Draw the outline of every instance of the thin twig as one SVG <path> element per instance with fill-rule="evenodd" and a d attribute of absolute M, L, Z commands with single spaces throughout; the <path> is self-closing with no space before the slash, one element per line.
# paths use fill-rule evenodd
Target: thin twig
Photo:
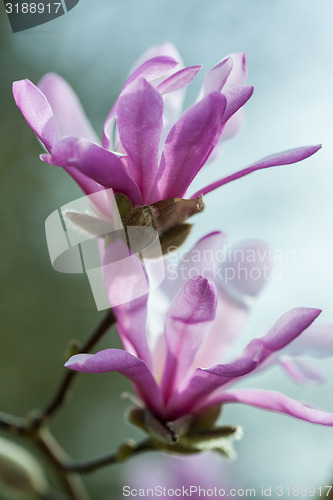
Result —
<path fill-rule="evenodd" d="M 67 370 L 66 371 L 52 398 L 48 404 L 44 409 L 37 413 L 34 422 L 35 427 L 39 427 L 60 408 L 66 398 L 71 385 L 78 372 Z M 109 311 L 87 340 L 82 346 L 80 350 L 81 353 L 88 353 L 95 345 L 112 325 L 115 324 L 116 320 L 115 316 L 112 310 Z"/>
<path fill-rule="evenodd" d="M 64 464 L 68 461 L 68 457 L 64 450 L 60 446 L 48 429 L 43 428 L 39 432 L 34 441 L 38 447 L 48 459 L 58 473 L 59 478 L 67 492 L 73 500 L 90 500 L 82 481 L 78 475 L 66 469 Z"/>
<path fill-rule="evenodd" d="M 117 452 L 114 452 L 98 458 L 83 462 L 75 462 L 66 464 L 65 467 L 66 470 L 80 473 L 80 474 L 93 472 L 95 470 L 108 465 L 114 465 L 123 462 L 140 454 L 146 452 L 150 451 L 154 451 L 156 448 L 153 442 L 149 439 L 146 439 L 137 444 L 134 444 L 127 448 L 127 452 L 122 449 L 122 445 Z M 126 446 L 126 443 L 123 444 Z"/>
<path fill-rule="evenodd" d="M 13 433 L 14 434 L 24 434 L 26 431 L 26 423 L 24 419 L 16 417 L 13 416 L 2 412 L 0 412 L 0 430 L 5 430 Z"/>
<path fill-rule="evenodd" d="M 65 400 L 77 372 L 67 370 L 62 379 L 48 405 L 42 410 L 38 410 L 24 419 L 0 412 L 0 430 L 4 430 L 14 434 L 18 434 L 32 441 L 43 453 L 56 471 L 66 491 L 72 500 L 90 500 L 83 483 L 75 470 L 68 468 L 66 464 L 69 462 L 69 458 L 65 452 L 60 446 L 51 433 L 43 424 L 58 410 Z M 92 333 L 80 350 L 81 353 L 89 352 L 107 331 L 116 321 L 113 311 L 109 310 L 105 317 Z"/>

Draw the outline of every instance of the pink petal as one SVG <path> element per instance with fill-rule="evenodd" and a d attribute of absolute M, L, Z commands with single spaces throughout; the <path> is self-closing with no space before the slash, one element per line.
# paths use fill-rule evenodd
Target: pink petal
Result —
<path fill-rule="evenodd" d="M 151 366 L 151 356 L 147 341 L 146 326 L 147 317 L 148 285 L 141 261 L 136 255 L 131 254 L 126 244 L 120 239 L 106 247 L 103 262 L 103 270 L 105 282 L 105 288 L 109 301 L 112 306 L 117 319 L 117 330 L 125 349 L 134 354 L 146 362 L 149 367 Z"/>
<path fill-rule="evenodd" d="M 169 71 L 175 68 L 179 63 L 175 58 L 167 55 L 158 55 L 144 62 L 130 75 L 125 84 L 124 88 L 128 85 L 135 80 L 139 78 L 143 78 L 149 81 L 156 79 L 164 75 Z"/>
<path fill-rule="evenodd" d="M 223 133 L 225 127 L 240 109 L 249 100 L 253 93 L 253 87 L 245 87 L 239 87 L 232 89 L 224 94 L 227 100 L 227 105 L 218 131 L 209 151 L 207 158 L 208 159 L 214 151 L 222 137 Z"/>
<path fill-rule="evenodd" d="M 64 366 L 76 371 L 88 373 L 105 373 L 117 371 L 130 379 L 133 383 L 139 395 L 150 409 L 158 414 L 161 412 L 162 400 L 159 389 L 151 373 L 143 361 L 125 351 L 116 349 L 107 349 L 94 354 L 79 354 L 71 357 Z"/>
<path fill-rule="evenodd" d="M 199 240 L 192 249 L 183 255 L 180 261 L 177 272 L 179 277 L 178 282 L 179 286 L 188 279 L 196 275 L 216 278 L 221 260 L 221 255 L 223 255 L 223 250 L 226 240 L 226 235 L 221 232 L 217 231 L 208 234 Z"/>
<path fill-rule="evenodd" d="M 276 155 L 270 156 L 242 170 L 221 179 L 201 189 L 192 195 L 191 198 L 197 198 L 201 195 L 204 195 L 223 185 L 245 176 L 257 170 L 283 165 L 295 163 L 305 159 L 316 153 L 321 148 L 320 144 L 315 146 L 309 146 L 283 152 Z"/>
<path fill-rule="evenodd" d="M 215 66 L 210 70 L 206 74 L 202 91 L 203 95 L 207 95 L 212 92 L 217 91 L 221 92 L 232 70 L 233 66 L 233 62 L 232 58 L 228 57 L 221 61 Z"/>
<path fill-rule="evenodd" d="M 198 275 L 209 277 L 215 277 L 217 272 L 221 256 L 226 239 L 226 235 L 218 230 L 205 236 L 198 241 L 193 248 L 186 253 L 182 255 L 178 266 L 175 265 L 174 257 L 171 256 L 166 258 L 166 264 L 165 269 L 167 274 L 166 278 L 161 286 L 161 290 L 168 298 L 170 302 L 179 289 L 188 279 Z"/>
<path fill-rule="evenodd" d="M 330 426 L 333 426 L 333 414 L 313 407 L 308 406 L 292 399 L 276 391 L 271 391 L 251 389 L 241 389 L 230 392 L 223 393 L 211 401 L 211 404 L 218 403 L 241 403 L 272 411 L 286 414 L 299 419 L 318 424 Z"/>
<path fill-rule="evenodd" d="M 204 95 L 215 90 L 221 91 L 225 94 L 232 90 L 233 88 L 245 85 L 247 75 L 245 53 L 234 53 L 229 56 L 218 64 L 211 70 L 207 73 L 202 93 Z M 221 141 L 223 141 L 231 138 L 237 133 L 243 122 L 243 111 L 240 109 L 229 119 L 224 128 L 221 137 Z M 211 158 L 215 158 L 218 152 L 216 149 Z"/>
<path fill-rule="evenodd" d="M 197 276 L 188 280 L 175 297 L 168 312 L 165 325 L 165 332 L 167 347 L 167 355 L 163 378 L 161 387 L 166 401 L 175 388 L 183 380 L 191 366 L 194 358 L 215 316 L 216 306 L 216 291 L 214 282 L 207 278 Z"/>
<path fill-rule="evenodd" d="M 259 364 L 263 363 L 271 354 L 282 349 L 295 339 L 307 328 L 311 325 L 314 320 L 318 317 L 322 310 L 311 308 L 303 308 L 295 308 L 281 316 L 269 332 L 262 338 L 253 339 L 244 350 L 243 356 L 248 357 L 254 356 L 260 347 Z"/>
<path fill-rule="evenodd" d="M 221 266 L 219 271 L 216 275 L 216 283 L 237 300 L 247 305 L 248 299 L 257 296 L 270 278 L 273 263 L 272 252 L 270 247 L 267 243 L 259 241 L 243 241 L 229 249 Z"/>
<path fill-rule="evenodd" d="M 16 103 L 28 124 L 35 134 L 43 143 L 48 151 L 51 151 L 52 147 L 59 137 L 57 124 L 50 105 L 41 91 L 29 80 L 25 79 L 13 83 L 13 95 Z"/>
<path fill-rule="evenodd" d="M 276 361 L 285 371 L 293 380 L 302 385 L 305 385 L 309 383 L 322 383 L 325 379 L 323 375 L 317 370 L 308 363 L 301 359 L 294 359 L 285 355 L 277 357 Z"/>
<path fill-rule="evenodd" d="M 333 355 L 333 325 L 311 325 L 293 342 L 284 348 L 282 355 L 277 354 L 270 357 L 268 361 L 263 364 L 265 368 L 275 363 L 279 363 L 281 367 L 283 367 L 290 377 L 294 379 L 297 383 L 303 384 L 317 382 L 323 382 L 324 377 L 319 370 L 313 367 L 299 356 L 306 356 L 319 359 L 328 357 Z"/>
<path fill-rule="evenodd" d="M 103 189 L 103 187 L 95 181 L 91 179 L 82 173 L 75 167 L 71 167 L 63 166 L 64 169 L 87 195 L 97 192 Z M 40 154 L 40 159 L 45 162 L 52 165 L 52 156 L 48 154 Z"/>
<path fill-rule="evenodd" d="M 222 147 L 222 142 L 232 138 L 238 133 L 243 125 L 244 121 L 244 111 L 243 109 L 239 109 L 227 122 L 224 128 L 221 136 L 219 146 L 217 147 Z"/>
<path fill-rule="evenodd" d="M 214 91 L 225 92 L 237 87 L 245 85 L 247 75 L 246 60 L 245 53 L 241 52 L 242 53 L 235 53 L 231 54 L 220 62 L 210 70 L 206 74 L 203 87 L 201 91 L 202 96 Z"/>
<path fill-rule="evenodd" d="M 225 85 L 223 88 L 223 92 L 224 92 L 238 86 L 242 86 L 246 84 L 247 75 L 246 56 L 244 52 L 237 53 L 233 53 L 228 56 L 232 61 L 232 69 L 228 77 Z"/>
<path fill-rule="evenodd" d="M 178 65 L 178 61 L 172 57 L 165 55 L 159 55 L 147 60 L 145 60 L 130 76 L 125 83 L 122 92 L 126 89 L 126 87 L 137 79 L 143 78 L 149 81 L 153 80 L 165 74 Z M 112 139 L 114 127 L 114 116 L 116 112 L 118 100 L 117 99 L 110 111 L 105 121 L 103 135 L 103 146 L 106 148 L 110 148 L 113 143 Z"/>
<path fill-rule="evenodd" d="M 169 42 L 165 43 L 151 47 L 142 54 L 135 62 L 130 71 L 130 75 L 145 62 L 162 56 L 171 58 L 175 60 L 178 64 L 182 65 L 182 60 L 180 55 L 178 51 L 174 45 Z"/>
<path fill-rule="evenodd" d="M 223 93 L 227 99 L 227 105 L 223 119 L 224 124 L 250 99 L 253 94 L 254 88 L 251 86 L 244 86 L 240 87 L 236 87 Z"/>
<path fill-rule="evenodd" d="M 107 188 L 111 188 L 116 192 L 120 192 L 127 195 L 131 199 L 133 203 L 138 204 L 142 203 L 142 198 L 138 187 L 128 175 L 125 170 L 119 158 L 111 152 L 85 139 L 81 139 L 70 137 L 59 140 L 52 151 L 52 164 L 64 167 L 74 167 L 83 174 Z"/>
<path fill-rule="evenodd" d="M 58 75 L 53 73 L 49 73 L 44 76 L 38 84 L 38 87 L 45 96 L 51 107 L 56 120 L 60 136 L 69 136 L 82 137 L 90 140 L 98 144 L 99 141 L 86 115 L 78 98 L 72 89 L 66 81 Z"/>
<path fill-rule="evenodd" d="M 132 178 L 140 188 L 143 195 L 144 203 L 151 188 L 152 180 L 155 176 L 157 172 L 159 142 L 163 124 L 163 101 L 159 92 L 150 84 L 145 80 L 140 78 L 134 82 L 123 92 L 119 98 L 117 108 L 117 123 L 120 140 L 128 156 L 128 163 L 129 173 Z"/>
<path fill-rule="evenodd" d="M 151 195 L 151 202 L 161 199 L 172 197 L 182 197 L 190 184 L 207 159 L 219 131 L 226 105 L 226 100 L 224 96 L 216 92 L 210 94 L 189 109 L 181 118 L 170 131 L 165 144 L 162 156 L 161 164 L 159 168 L 155 183 L 158 188 L 158 193 L 155 193 L 156 189 L 153 185 Z"/>
<path fill-rule="evenodd" d="M 198 65 L 184 68 L 175 73 L 165 80 L 160 83 L 157 87 L 157 89 L 161 94 L 165 94 L 176 91 L 190 84 L 200 70 L 202 66 Z"/>
<path fill-rule="evenodd" d="M 177 418 L 182 415 L 193 412 L 194 409 L 203 407 L 206 400 L 215 390 L 224 386 L 251 372 L 255 369 L 257 362 L 251 358 L 243 358 L 226 365 L 218 365 L 206 370 L 199 368 L 196 369 L 189 379 L 185 387 L 181 390 L 173 394 L 167 404 L 167 411 L 170 419 Z"/>
<path fill-rule="evenodd" d="M 225 361 L 227 353 L 241 333 L 248 319 L 249 311 L 246 306 L 229 296 L 225 291 L 218 289 L 218 298 L 216 316 L 206 337 L 204 342 L 195 359 L 194 366 L 205 368 Z"/>
<path fill-rule="evenodd" d="M 305 355 L 317 358 L 325 358 L 333 355 L 333 325 L 312 325 L 304 331 L 301 337 L 297 338 L 293 343 L 286 348 L 285 352 L 290 356 Z"/>

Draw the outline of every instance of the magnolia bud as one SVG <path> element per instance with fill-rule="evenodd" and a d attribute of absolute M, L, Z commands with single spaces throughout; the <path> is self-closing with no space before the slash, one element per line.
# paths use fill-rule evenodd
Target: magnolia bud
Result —
<path fill-rule="evenodd" d="M 133 453 L 135 450 L 135 442 L 132 440 L 128 440 L 126 441 L 120 445 L 117 451 L 117 461 L 119 462 L 124 461 L 130 457 Z"/>
<path fill-rule="evenodd" d="M 26 450 L 20 446 L 6 439 L 0 437 L 0 492 L 5 494 L 6 498 L 16 500 L 29 498 L 34 499 L 45 497 L 48 487 L 46 477 L 43 470 L 35 458 Z"/>
<path fill-rule="evenodd" d="M 190 217 L 204 210 L 204 206 L 203 197 L 195 199 L 170 198 L 155 203 L 151 206 L 158 221 L 159 233 L 161 236 L 171 229 L 186 221 Z"/>
<path fill-rule="evenodd" d="M 159 236 L 163 255 L 167 253 L 172 249 L 175 249 L 182 245 L 188 236 L 192 226 L 185 222 L 189 217 L 201 212 L 204 208 L 204 204 L 202 196 L 197 199 L 191 199 L 171 198 L 160 201 L 150 205 L 132 207 L 129 199 L 123 195 L 116 195 L 116 200 L 123 224 L 125 228 L 129 226 L 143 226 L 150 227 L 156 230 Z"/>
<path fill-rule="evenodd" d="M 212 405 L 207 408 L 199 413 L 193 415 L 193 420 L 191 426 L 191 431 L 198 431 L 206 429 L 210 429 L 214 426 L 220 415 L 221 411 L 221 405 L 217 404 L 218 405 Z"/>

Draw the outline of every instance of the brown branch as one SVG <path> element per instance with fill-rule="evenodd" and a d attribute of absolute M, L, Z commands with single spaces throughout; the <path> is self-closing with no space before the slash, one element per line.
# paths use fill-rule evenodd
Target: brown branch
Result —
<path fill-rule="evenodd" d="M 14 434 L 24 434 L 26 431 L 26 423 L 24 419 L 16 417 L 13 416 L 2 412 L 0 412 L 0 430 L 3 430 L 8 431 Z"/>
<path fill-rule="evenodd" d="M 44 425 L 51 416 L 61 407 L 67 396 L 77 372 L 67 370 L 61 380 L 53 396 L 48 404 L 44 409 L 35 411 L 24 419 L 0 412 L 0 429 L 18 435 L 31 440 L 40 450 L 54 468 L 66 491 L 72 500 L 90 500 L 83 483 L 74 468 L 66 467 L 69 462 L 69 458 L 65 452 L 60 446 L 51 433 Z M 116 321 L 113 311 L 109 310 L 105 317 L 82 346 L 80 350 L 81 353 L 89 352 L 107 331 Z M 50 492 L 49 499 L 58 497 Z M 121 461 L 118 454 L 117 461 Z"/>
<path fill-rule="evenodd" d="M 105 466 L 117 464 L 128 460 L 129 459 L 134 457 L 139 454 L 150 451 L 154 451 L 156 448 L 153 442 L 149 439 L 146 439 L 136 444 L 136 443 L 129 441 L 120 446 L 117 451 L 98 458 L 83 462 L 76 462 L 65 464 L 65 470 L 81 473 L 89 473 L 95 471 L 95 470 Z"/>
<path fill-rule="evenodd" d="M 71 471 L 66 470 L 64 463 L 68 462 L 68 457 L 64 450 L 63 450 L 48 429 L 42 428 L 35 438 L 34 441 L 37 446 L 43 453 L 57 472 L 57 474 L 70 498 L 74 500 L 90 500 L 82 481 L 79 476 Z"/>

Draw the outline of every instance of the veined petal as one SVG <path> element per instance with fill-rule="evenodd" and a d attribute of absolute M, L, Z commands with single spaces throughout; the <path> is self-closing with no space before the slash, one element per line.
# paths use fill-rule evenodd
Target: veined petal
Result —
<path fill-rule="evenodd" d="M 151 182 L 157 172 L 159 143 L 163 125 L 163 100 L 159 92 L 149 83 L 144 79 L 139 78 L 134 82 L 123 92 L 119 98 L 117 108 L 117 124 L 121 143 L 127 153 L 129 173 L 141 190 L 144 202 L 151 188 Z"/>
<path fill-rule="evenodd" d="M 325 358 L 333 355 L 333 325 L 312 325 L 304 331 L 301 336 L 297 339 L 285 349 L 285 353 L 289 356 L 305 355 L 317 358 Z"/>
<path fill-rule="evenodd" d="M 165 43 L 151 47 L 142 54 L 135 62 L 130 71 L 130 75 L 131 74 L 144 63 L 148 61 L 157 57 L 168 57 L 174 59 L 178 64 L 183 65 L 182 59 L 180 54 L 173 43 L 167 42 Z"/>
<path fill-rule="evenodd" d="M 64 366 L 72 370 L 87 373 L 104 373 L 117 371 L 131 380 L 140 396 L 150 409 L 158 414 L 161 412 L 162 400 L 159 389 L 154 379 L 145 362 L 125 351 L 116 349 L 107 349 L 94 354 L 79 354 L 71 357 Z"/>
<path fill-rule="evenodd" d="M 201 91 L 201 95 L 206 95 L 211 92 L 214 91 L 224 92 L 232 89 L 232 88 L 245 85 L 247 75 L 246 60 L 245 53 L 241 52 L 242 53 L 233 53 L 221 61 L 210 70 L 206 74 L 203 87 Z"/>
<path fill-rule="evenodd" d="M 249 405 L 268 410 L 286 414 L 299 419 L 318 424 L 330 426 L 333 426 L 333 414 L 320 409 L 315 408 L 312 406 L 307 406 L 286 396 L 283 394 L 276 391 L 272 391 L 252 389 L 240 389 L 222 393 L 211 400 L 210 404 L 223 403 L 240 403 Z"/>
<path fill-rule="evenodd" d="M 246 81 L 247 73 L 245 53 L 233 53 L 219 63 L 207 73 L 201 95 L 205 95 L 214 90 L 223 91 L 224 94 L 231 92 L 233 88 L 245 85 Z M 224 127 L 220 141 L 232 138 L 238 131 L 243 121 L 243 111 L 240 109 L 228 120 Z M 211 158 L 215 158 L 217 153 L 218 146 L 215 150 Z"/>
<path fill-rule="evenodd" d="M 16 104 L 30 127 L 36 135 L 42 142 L 48 151 L 51 151 L 52 147 L 58 139 L 59 135 L 56 120 L 50 105 L 42 92 L 29 80 L 25 79 L 13 83 L 13 94 Z"/>
<path fill-rule="evenodd" d="M 190 413 L 195 409 L 203 407 L 206 400 L 215 390 L 224 386 L 251 372 L 256 368 L 257 364 L 256 360 L 249 358 L 242 358 L 229 364 L 221 365 L 217 365 L 208 369 L 197 368 L 188 380 L 186 386 L 179 391 L 173 394 L 167 404 L 167 412 L 171 419 L 176 418 L 184 414 Z"/>
<path fill-rule="evenodd" d="M 333 355 L 333 325 L 311 325 L 294 341 L 283 349 L 283 353 L 277 353 L 269 358 L 264 364 L 265 368 L 277 362 L 287 373 L 292 379 L 301 384 L 311 383 L 315 382 L 318 383 L 323 381 L 324 377 L 317 368 L 311 366 L 309 362 L 302 359 L 301 356 L 305 356 L 319 359 L 328 357 Z"/>
<path fill-rule="evenodd" d="M 226 105 L 226 98 L 217 92 L 213 92 L 193 106 L 184 114 L 171 130 L 166 140 L 162 156 L 161 164 L 158 170 L 156 180 L 152 188 L 151 197 L 151 203 L 159 199 L 174 197 L 182 197 L 190 184 L 207 159 L 219 131 Z M 159 194 L 156 198 L 155 185 L 158 187 Z M 153 199 L 155 193 L 155 199 Z"/>
<path fill-rule="evenodd" d="M 249 315 L 249 310 L 245 305 L 234 299 L 223 290 L 218 288 L 218 298 L 216 316 L 206 337 L 204 342 L 195 359 L 194 366 L 203 368 L 215 365 L 226 361 L 226 355 L 233 344 L 242 331 L 245 325 Z"/>
<path fill-rule="evenodd" d="M 125 83 L 122 92 L 126 89 L 126 87 L 137 79 L 143 78 L 149 81 L 153 80 L 166 74 L 180 63 L 173 58 L 167 55 L 159 55 L 144 61 L 141 65 L 134 70 Z M 119 97 L 112 107 L 105 121 L 103 133 L 103 147 L 108 148 L 112 147 L 113 141 L 114 118 L 116 111 Z"/>
<path fill-rule="evenodd" d="M 277 351 L 284 348 L 289 343 L 299 335 L 314 321 L 321 311 L 317 309 L 305 308 L 295 308 L 282 316 L 268 333 L 264 337 L 252 340 L 245 349 L 240 357 L 230 365 L 235 365 L 236 369 L 244 363 L 249 369 L 247 373 L 260 369 L 260 365 L 264 365 L 265 360 Z M 222 386 L 235 381 L 236 380 L 223 380 L 221 384 L 214 386 L 214 380 L 212 379 L 210 392 L 215 389 Z M 225 365 L 218 365 L 203 371 L 219 375 L 218 370 Z M 196 386 L 196 382 L 194 377 L 194 382 L 190 381 L 189 386 L 192 385 Z M 252 359 L 253 363 L 249 363 Z"/>
<path fill-rule="evenodd" d="M 56 74 L 52 73 L 48 73 L 38 82 L 38 87 L 45 96 L 51 107 L 57 123 L 60 137 L 65 136 L 69 136 L 82 137 L 90 140 L 98 144 L 99 141 L 86 115 L 78 98 L 71 87 L 63 78 Z"/>
<path fill-rule="evenodd" d="M 63 166 L 64 169 L 73 179 L 83 191 L 85 194 L 89 195 L 104 189 L 102 186 L 92 179 L 91 179 L 82 173 L 75 167 L 71 167 Z M 52 160 L 52 155 L 48 154 L 43 154 L 39 156 L 41 160 L 51 165 L 55 163 Z"/>
<path fill-rule="evenodd" d="M 246 56 L 244 52 L 237 53 L 233 53 L 228 56 L 232 61 L 232 70 L 229 74 L 226 82 L 223 88 L 223 92 L 231 89 L 235 87 L 245 85 L 247 77 L 247 73 Z"/>
<path fill-rule="evenodd" d="M 217 231 L 208 234 L 199 240 L 192 249 L 182 256 L 178 268 L 178 274 L 182 281 L 190 278 L 196 275 L 198 275 L 215 278 L 218 272 L 221 260 L 220 260 L 226 241 L 226 235 L 221 232 Z"/>
<path fill-rule="evenodd" d="M 244 86 L 240 87 L 235 87 L 223 93 L 227 99 L 227 105 L 223 119 L 224 124 L 248 101 L 253 94 L 254 87 L 250 86 Z"/>
<path fill-rule="evenodd" d="M 176 91 L 190 84 L 202 67 L 200 64 L 195 66 L 187 67 L 178 71 L 165 80 L 160 83 L 157 87 L 157 89 L 161 94 L 165 94 Z"/>
<path fill-rule="evenodd" d="M 203 88 L 201 92 L 203 95 L 207 95 L 213 91 L 217 91 L 221 92 L 232 70 L 233 66 L 233 61 L 231 57 L 227 57 L 221 61 L 215 66 L 210 70 L 207 73 L 204 80 Z"/>
<path fill-rule="evenodd" d="M 265 242 L 257 241 L 245 241 L 223 251 L 222 246 L 219 254 L 218 265 L 214 273 L 215 280 L 218 290 L 218 305 L 216 313 L 216 318 L 195 361 L 195 365 L 204 367 L 211 366 L 224 360 L 228 351 L 242 330 L 248 317 L 250 308 L 255 298 L 259 293 L 269 278 L 272 265 L 272 257 L 270 248 Z"/>
<path fill-rule="evenodd" d="M 312 308 L 295 308 L 281 316 L 269 332 L 262 338 L 253 339 L 244 350 L 243 357 L 253 357 L 260 347 L 259 365 L 263 363 L 270 355 L 282 349 L 295 339 L 307 328 L 311 325 L 321 312 L 321 310 Z"/>
<path fill-rule="evenodd" d="M 169 71 L 179 65 L 179 61 L 174 58 L 167 55 L 158 55 L 144 62 L 136 69 L 133 72 L 126 81 L 124 88 L 128 85 L 135 80 L 139 78 L 143 78 L 149 81 L 154 80 L 164 75 Z"/>
<path fill-rule="evenodd" d="M 209 185 L 201 189 L 192 195 L 191 198 L 197 198 L 201 195 L 204 195 L 214 190 L 223 185 L 245 176 L 257 170 L 283 165 L 292 164 L 305 159 L 311 156 L 321 149 L 321 145 L 317 145 L 315 146 L 311 146 L 290 150 L 274 155 L 267 157 L 256 163 L 242 170 L 216 181 Z"/>
<path fill-rule="evenodd" d="M 119 158 L 111 152 L 86 139 L 70 137 L 66 137 L 58 141 L 52 151 L 52 164 L 64 167 L 74 167 L 83 174 L 107 188 L 111 188 L 116 192 L 120 192 L 127 195 L 131 199 L 133 203 L 138 204 L 142 203 L 142 198 L 138 187 L 126 172 Z"/>
<path fill-rule="evenodd" d="M 148 345 L 146 332 L 147 310 L 148 293 L 147 292 L 148 285 L 141 261 L 138 257 L 130 252 L 126 244 L 120 239 L 113 243 L 109 244 L 105 251 L 103 261 L 103 269 L 106 293 L 117 319 L 117 330 L 124 347 L 127 351 L 131 352 L 151 366 L 151 357 Z"/>
<path fill-rule="evenodd" d="M 166 361 L 161 388 L 165 401 L 169 398 L 175 388 L 185 377 L 204 338 L 215 315 L 216 307 L 216 290 L 214 282 L 208 278 L 197 276 L 188 280 L 175 297 L 166 318 L 165 327 L 165 333 L 167 348 L 167 354 Z"/>
<path fill-rule="evenodd" d="M 316 384 L 324 382 L 325 378 L 320 372 L 320 371 L 313 367 L 307 362 L 301 359 L 297 358 L 293 358 L 286 355 L 276 356 L 276 358 L 272 359 L 272 363 L 277 362 L 293 380 L 301 385 L 305 385 L 311 383 L 316 383 Z"/>
<path fill-rule="evenodd" d="M 232 118 L 237 114 L 245 103 L 249 100 L 253 93 L 254 88 L 249 86 L 245 86 L 243 87 L 237 87 L 232 89 L 224 94 L 227 100 L 227 105 L 219 128 L 210 150 L 207 156 L 207 160 L 211 155 L 221 139 L 224 129 Z"/>

